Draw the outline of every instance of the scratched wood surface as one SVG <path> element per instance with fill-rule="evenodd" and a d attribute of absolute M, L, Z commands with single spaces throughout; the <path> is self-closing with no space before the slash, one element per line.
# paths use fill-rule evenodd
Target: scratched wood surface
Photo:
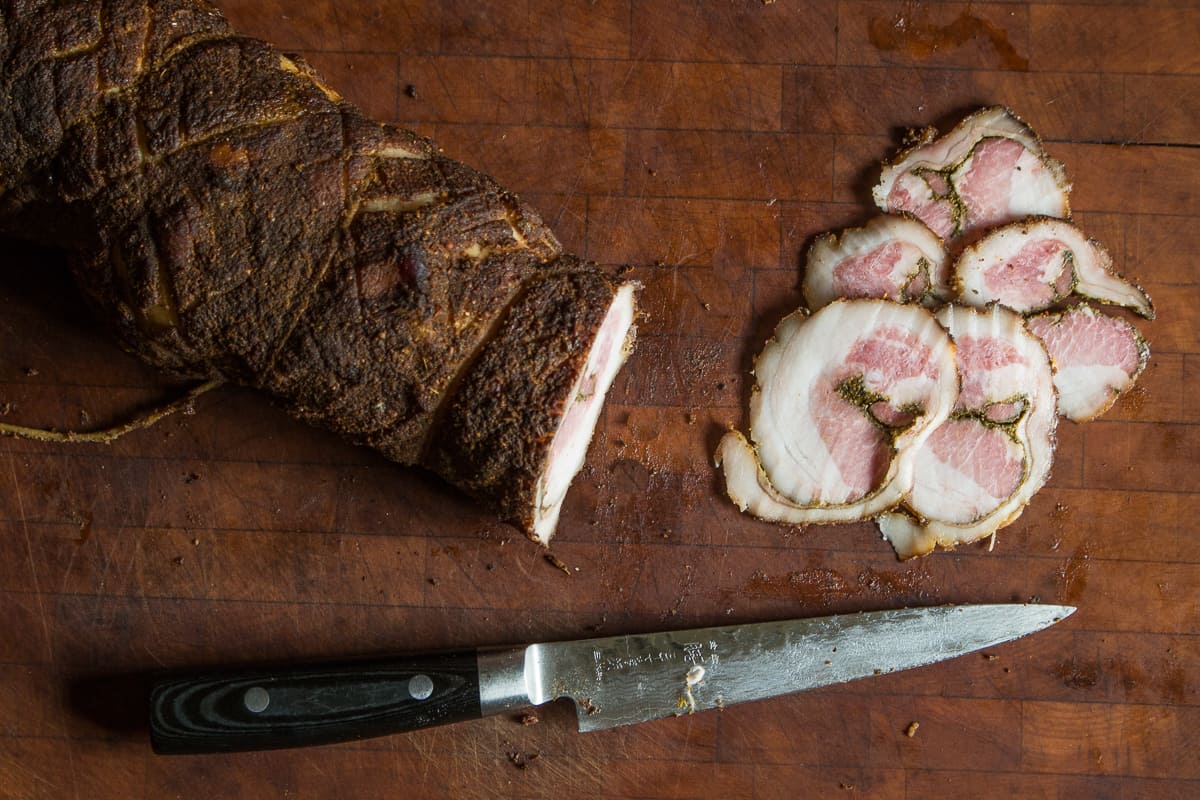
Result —
<path fill-rule="evenodd" d="M 542 552 L 435 481 L 289 421 L 260 397 L 232 388 L 201 398 L 194 412 L 104 447 L 0 440 L 0 790 L 3 798 L 536 797 L 1195 797 L 1200 789 L 1200 444 L 1198 316 L 1200 285 L 1200 9 L 1195 2 L 972 2 L 597 0 L 226 0 L 221 5 L 239 27 L 303 55 L 371 115 L 407 124 L 530 199 L 570 248 L 604 264 L 634 264 L 648 312 L 636 354 L 619 379 L 552 549 L 571 575 L 549 564 Z M 793 532 L 742 517 L 721 496 L 709 457 L 723 428 L 743 421 L 748 363 L 779 318 L 798 304 L 799 254 L 813 234 L 862 220 L 878 165 L 908 126 L 951 122 L 968 109 L 1000 101 L 1019 111 L 1070 169 L 1077 218 L 1154 297 L 1160 318 L 1143 326 L 1154 355 L 1138 389 L 1098 423 L 1062 426 L 1053 480 L 989 553 L 980 545 L 900 564 L 867 525 Z M 153 757 L 145 737 L 140 691 L 148 669 L 524 641 L 934 603 L 1030 600 L 1077 603 L 1080 613 L 1040 636 L 931 668 L 754 705 L 581 736 L 568 706 L 543 708 L 533 726 L 508 717 L 338 747 L 218 757 Z M 4 243 L 0 285 L 0 412 L 5 420 L 69 427 L 113 418 L 177 390 L 114 348 L 86 314 L 54 254 Z"/>

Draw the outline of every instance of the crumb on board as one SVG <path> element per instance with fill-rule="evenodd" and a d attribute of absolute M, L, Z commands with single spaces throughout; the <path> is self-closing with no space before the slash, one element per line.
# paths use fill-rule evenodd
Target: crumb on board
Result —
<path fill-rule="evenodd" d="M 919 722 L 913 720 L 907 727 L 904 732 L 907 737 L 911 738 L 915 737 L 916 733 L 920 726 Z"/>
<path fill-rule="evenodd" d="M 535 712 L 525 712 L 519 716 L 519 721 L 521 725 L 526 727 L 538 724 L 540 720 Z"/>
<path fill-rule="evenodd" d="M 540 757 L 540 752 L 536 751 L 529 753 L 524 753 L 514 750 L 506 754 L 509 761 L 518 769 L 526 769 L 529 764 Z"/>

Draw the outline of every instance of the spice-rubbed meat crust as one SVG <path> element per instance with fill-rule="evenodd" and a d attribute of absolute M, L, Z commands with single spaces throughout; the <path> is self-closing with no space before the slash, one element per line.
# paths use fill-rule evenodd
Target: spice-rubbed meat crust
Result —
<path fill-rule="evenodd" d="M 153 365 L 181 374 L 229 379 L 267 391 L 297 416 L 377 448 L 400 463 L 428 465 L 532 532 L 529 486 L 545 471 L 556 428 L 611 305 L 633 303 L 632 292 L 594 266 L 566 254 L 539 216 L 491 179 L 448 158 L 416 134 L 367 120 L 299 60 L 233 31 L 215 9 L 201 0 L 15 0 L 0 15 L 0 233 L 69 247 L 76 257 L 76 278 L 100 316 L 114 325 L 126 347 Z M 627 323 L 616 344 L 623 359 L 632 328 Z"/>

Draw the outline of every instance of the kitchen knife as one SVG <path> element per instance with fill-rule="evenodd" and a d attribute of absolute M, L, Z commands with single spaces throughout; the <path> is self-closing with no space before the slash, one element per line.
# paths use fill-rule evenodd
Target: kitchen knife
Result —
<path fill-rule="evenodd" d="M 514 711 L 569 696 L 575 703 L 580 731 L 593 731 L 726 706 L 925 665 L 996 645 L 1048 627 L 1075 612 L 1069 606 L 1003 604 L 903 609 L 637 635 L 280 668 L 215 671 L 166 677 L 154 684 L 150 699 L 151 740 L 156 753 L 171 754 L 256 750 L 334 743 L 405 731 Z"/>

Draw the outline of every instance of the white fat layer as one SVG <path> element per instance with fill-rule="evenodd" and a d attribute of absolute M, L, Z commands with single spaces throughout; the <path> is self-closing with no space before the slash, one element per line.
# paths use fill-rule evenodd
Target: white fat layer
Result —
<path fill-rule="evenodd" d="M 937 490 L 910 492 L 904 502 L 920 520 L 905 514 L 885 514 L 877 520 L 881 533 L 891 542 L 899 557 L 906 558 L 927 553 L 939 546 L 950 548 L 991 535 L 1017 518 L 1032 497 L 1047 481 L 1052 463 L 1057 416 L 1057 401 L 1049 357 L 1040 341 L 1029 332 L 1019 316 L 997 305 L 981 312 L 965 307 L 947 306 L 937 317 L 955 339 L 966 336 L 996 337 L 1014 346 L 1026 364 L 1023 374 L 1013 375 L 1010 368 L 1003 369 L 1003 383 L 989 379 L 984 385 L 984 402 L 1012 399 L 1014 390 L 1019 390 L 1026 403 L 1026 411 L 1015 427 L 1016 440 L 1023 451 L 1024 478 L 1011 494 L 1000 502 L 988 513 L 965 522 L 958 522 L 943 507 Z M 925 473 L 917 472 L 914 481 L 922 481 Z"/>
<path fill-rule="evenodd" d="M 1142 289 L 1111 272 L 1112 263 L 1106 252 L 1101 250 L 1104 256 L 1086 260 L 1083 265 L 1076 264 L 1076 281 L 1075 294 L 1105 303 L 1126 307 L 1145 318 L 1153 319 L 1155 314 L 1150 299 Z M 1099 249 L 1098 245 L 1092 249 Z"/>
<path fill-rule="evenodd" d="M 1055 374 L 1054 382 L 1058 392 L 1058 410 L 1060 415 L 1074 421 L 1080 422 L 1092 419 L 1107 410 L 1120 394 L 1134 384 L 1134 377 L 1115 365 L 1090 364 L 1078 366 L 1060 367 Z"/>
<path fill-rule="evenodd" d="M 907 501 L 912 507 L 924 509 L 936 507 L 939 519 L 943 522 L 961 525 L 974 522 L 995 512 L 1000 505 L 1009 495 L 997 496 L 980 486 L 956 464 L 950 464 L 936 457 L 929 447 L 921 447 L 914 458 L 915 479 Z M 1003 436 L 1009 456 L 1020 461 L 1024 460 L 1026 448 L 1021 444 Z"/>
<path fill-rule="evenodd" d="M 1063 217 L 1069 214 L 1067 193 L 1061 185 L 1061 176 L 1052 169 L 1036 154 L 1027 148 L 1019 158 L 1011 178 L 1008 208 L 1012 218 L 1035 216 Z"/>
<path fill-rule="evenodd" d="M 386 146 L 375 151 L 373 155 L 383 158 L 392 159 L 424 159 L 428 157 L 423 153 L 406 148 L 397 146 Z"/>
<path fill-rule="evenodd" d="M 538 541 L 547 544 L 553 535 L 569 485 L 582 466 L 607 393 L 628 354 L 628 346 L 634 320 L 634 284 L 626 284 L 619 288 L 594 340 L 585 365 L 572 389 L 571 398 L 550 447 L 550 458 L 539 480 L 533 534 Z M 591 391 L 582 391 L 586 385 Z"/>
<path fill-rule="evenodd" d="M 715 458 L 715 465 L 721 468 L 725 476 L 727 494 L 739 509 L 761 519 L 795 525 L 848 523 L 863 520 L 895 506 L 904 495 L 904 487 L 911 482 L 912 470 L 911 464 L 897 458 L 887 480 L 879 490 L 860 501 L 848 504 L 799 505 L 780 495 L 760 466 L 755 450 L 740 432 L 730 431 L 721 440 Z"/>
<path fill-rule="evenodd" d="M 931 552 L 938 544 L 937 535 L 907 514 L 889 511 L 876 518 L 876 523 L 882 535 L 893 547 L 899 558 L 904 559 Z"/>
<path fill-rule="evenodd" d="M 861 257 L 893 241 L 901 243 L 904 247 L 902 256 L 893 267 L 888 277 L 893 296 L 899 297 L 902 290 L 923 267 L 920 262 L 923 258 L 931 280 L 927 291 L 936 299 L 944 301 L 950 297 L 947 255 L 941 239 L 924 224 L 913 218 L 894 215 L 880 215 L 863 226 L 821 236 L 816 239 L 807 254 L 803 291 L 809 310 L 816 310 L 841 297 L 862 295 L 848 295 L 835 282 L 835 269 L 849 259 Z"/>
<path fill-rule="evenodd" d="M 432 192 L 421 192 L 412 195 L 404 196 L 384 196 L 367 199 L 360 204 L 359 210 L 365 213 L 399 213 L 411 211 L 431 205 L 436 201 L 438 196 Z"/>
<path fill-rule="evenodd" d="M 751 443 L 741 434 L 733 430 L 721 440 L 715 460 L 725 473 L 727 493 L 740 508 L 761 518 L 793 524 L 848 522 L 867 518 L 893 506 L 907 490 L 912 478 L 911 451 L 951 410 L 957 390 L 957 377 L 953 365 L 953 348 L 946 334 L 929 313 L 919 307 L 874 300 L 850 300 L 833 303 L 811 317 L 793 313 L 782 322 L 756 362 L 755 373 L 759 385 L 751 399 Z M 846 484 L 825 441 L 816 432 L 811 404 L 812 389 L 846 358 L 859 340 L 881 326 L 897 326 L 914 334 L 931 348 L 936 376 L 925 381 L 923 393 L 904 391 L 905 396 L 920 402 L 924 411 L 911 426 L 894 436 L 894 453 L 882 482 L 864 495 Z M 857 332 L 858 336 L 844 336 L 846 330 Z"/>

